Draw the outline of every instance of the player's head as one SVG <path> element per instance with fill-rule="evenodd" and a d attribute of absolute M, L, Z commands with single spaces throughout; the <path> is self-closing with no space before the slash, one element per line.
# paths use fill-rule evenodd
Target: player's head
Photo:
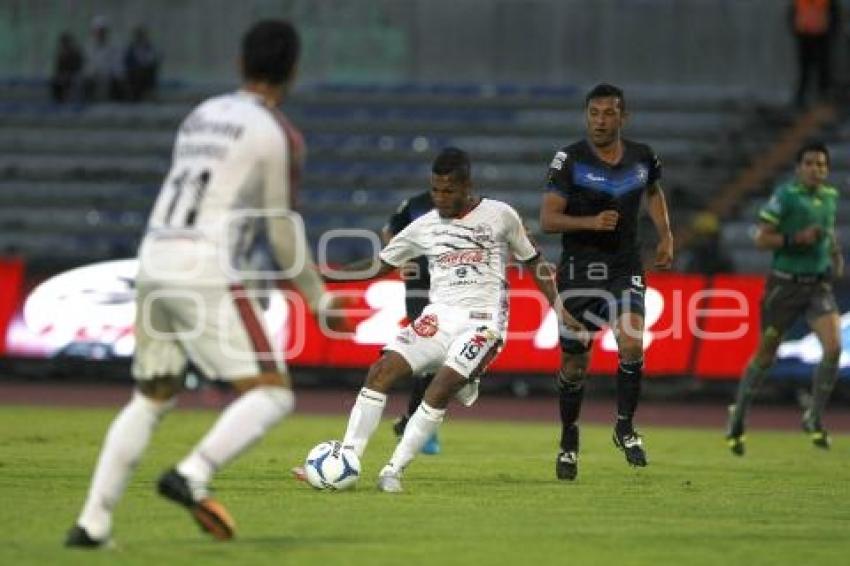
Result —
<path fill-rule="evenodd" d="M 300 41 L 297 31 L 289 22 L 282 20 L 263 20 L 253 25 L 243 36 L 241 50 L 242 76 L 244 80 L 249 82 L 264 83 L 274 86 L 281 86 L 291 81 L 295 73 L 295 69 L 300 50 Z"/>
<path fill-rule="evenodd" d="M 585 101 L 585 112 L 587 133 L 590 140 L 595 146 L 604 147 L 618 141 L 626 116 L 626 108 L 624 95 L 621 89 L 611 84 L 603 83 L 597 85 L 586 94 Z"/>
<path fill-rule="evenodd" d="M 796 157 L 796 173 L 799 180 L 802 184 L 808 187 L 816 187 L 826 181 L 829 171 L 829 164 L 830 160 L 829 151 L 823 143 L 817 142 L 809 142 L 801 147 L 798 151 Z"/>
<path fill-rule="evenodd" d="M 467 209 L 471 198 L 471 167 L 468 154 L 463 150 L 453 147 L 447 147 L 440 152 L 433 162 L 431 180 L 431 196 L 435 207 L 441 217 L 448 218 L 457 217 Z"/>

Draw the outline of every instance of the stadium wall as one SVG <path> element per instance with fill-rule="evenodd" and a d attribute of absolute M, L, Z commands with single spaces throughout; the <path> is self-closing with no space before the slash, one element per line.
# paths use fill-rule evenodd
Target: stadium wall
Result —
<path fill-rule="evenodd" d="M 146 24 L 165 56 L 164 76 L 176 80 L 221 82 L 232 80 L 239 33 L 259 17 L 285 16 L 298 22 L 306 44 L 301 73 L 306 81 L 374 82 L 425 81 L 582 85 L 600 80 L 641 85 L 686 85 L 698 88 L 786 89 L 793 79 L 793 49 L 784 17 L 785 1 L 771 0 L 373 0 L 353 2 L 345 0 L 245 0 L 239 3 L 223 0 L 5 0 L 0 3 L 0 77 L 44 77 L 49 73 L 56 39 L 66 29 L 84 41 L 92 16 L 105 15 L 113 25 L 113 41 L 123 46 L 133 26 Z"/>

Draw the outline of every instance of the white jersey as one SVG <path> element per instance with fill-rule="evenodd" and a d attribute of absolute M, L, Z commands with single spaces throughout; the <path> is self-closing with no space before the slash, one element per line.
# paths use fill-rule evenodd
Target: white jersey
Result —
<path fill-rule="evenodd" d="M 283 214 L 290 210 L 291 195 L 290 176 L 290 151 L 283 117 L 278 111 L 265 107 L 259 97 L 244 90 L 206 100 L 194 109 L 181 124 L 175 140 L 171 167 L 154 206 L 140 252 L 141 273 L 156 278 L 158 273 L 180 276 L 181 271 L 192 273 L 194 279 L 231 280 L 238 279 L 237 270 L 250 247 L 266 213 Z"/>
<path fill-rule="evenodd" d="M 441 218 L 436 209 L 416 219 L 390 241 L 379 254 L 382 261 L 394 266 L 399 266 L 410 259 L 423 255 L 428 258 L 431 287 L 429 297 L 431 304 L 482 311 L 496 315 L 503 321 L 507 314 L 507 289 L 506 270 L 511 254 L 520 261 L 529 261 L 540 253 L 529 239 L 516 210 L 505 203 L 483 197 L 479 204 L 461 218 Z"/>

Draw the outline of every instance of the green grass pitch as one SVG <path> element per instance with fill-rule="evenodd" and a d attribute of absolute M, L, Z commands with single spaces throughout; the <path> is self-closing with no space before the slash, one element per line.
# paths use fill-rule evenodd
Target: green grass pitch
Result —
<path fill-rule="evenodd" d="M 806 565 L 847 564 L 850 544 L 850 437 L 836 436 L 832 452 L 816 451 L 802 434 L 753 431 L 746 458 L 734 459 L 725 448 L 720 430 L 645 428 L 650 467 L 631 470 L 611 444 L 608 428 L 585 426 L 579 480 L 568 485 L 553 478 L 557 425 L 448 421 L 441 431 L 444 454 L 418 457 L 405 476 L 405 493 L 393 496 L 376 491 L 373 479 L 394 445 L 388 421 L 384 422 L 369 447 L 360 484 L 354 492 L 322 493 L 290 479 L 288 472 L 319 441 L 341 436 L 344 418 L 295 416 L 282 424 L 270 436 L 218 476 L 214 488 L 237 520 L 237 540 L 221 544 L 203 537 L 185 512 L 153 495 L 153 481 L 161 470 L 180 458 L 215 419 L 214 411 L 174 411 L 159 428 L 116 513 L 114 533 L 118 548 L 107 551 L 69 551 L 60 546 L 82 503 L 99 446 L 114 411 L 103 409 L 45 409 L 1 407 L 0 412 L 0 564 L 205 564 L 382 565 L 446 564 L 589 565 Z"/>

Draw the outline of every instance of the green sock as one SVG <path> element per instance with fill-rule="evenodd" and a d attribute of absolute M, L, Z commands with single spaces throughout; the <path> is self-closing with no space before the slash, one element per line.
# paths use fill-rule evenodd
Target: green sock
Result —
<path fill-rule="evenodd" d="M 754 394 L 758 389 L 762 383 L 767 373 L 769 368 L 763 368 L 751 362 L 746 368 L 738 387 L 732 419 L 733 423 L 737 423 L 742 430 L 750 403 Z"/>
<path fill-rule="evenodd" d="M 828 361 L 821 361 L 814 372 L 812 388 L 812 394 L 813 400 L 809 417 L 813 422 L 820 423 L 824 409 L 830 397 L 838 376 L 838 365 Z"/>

